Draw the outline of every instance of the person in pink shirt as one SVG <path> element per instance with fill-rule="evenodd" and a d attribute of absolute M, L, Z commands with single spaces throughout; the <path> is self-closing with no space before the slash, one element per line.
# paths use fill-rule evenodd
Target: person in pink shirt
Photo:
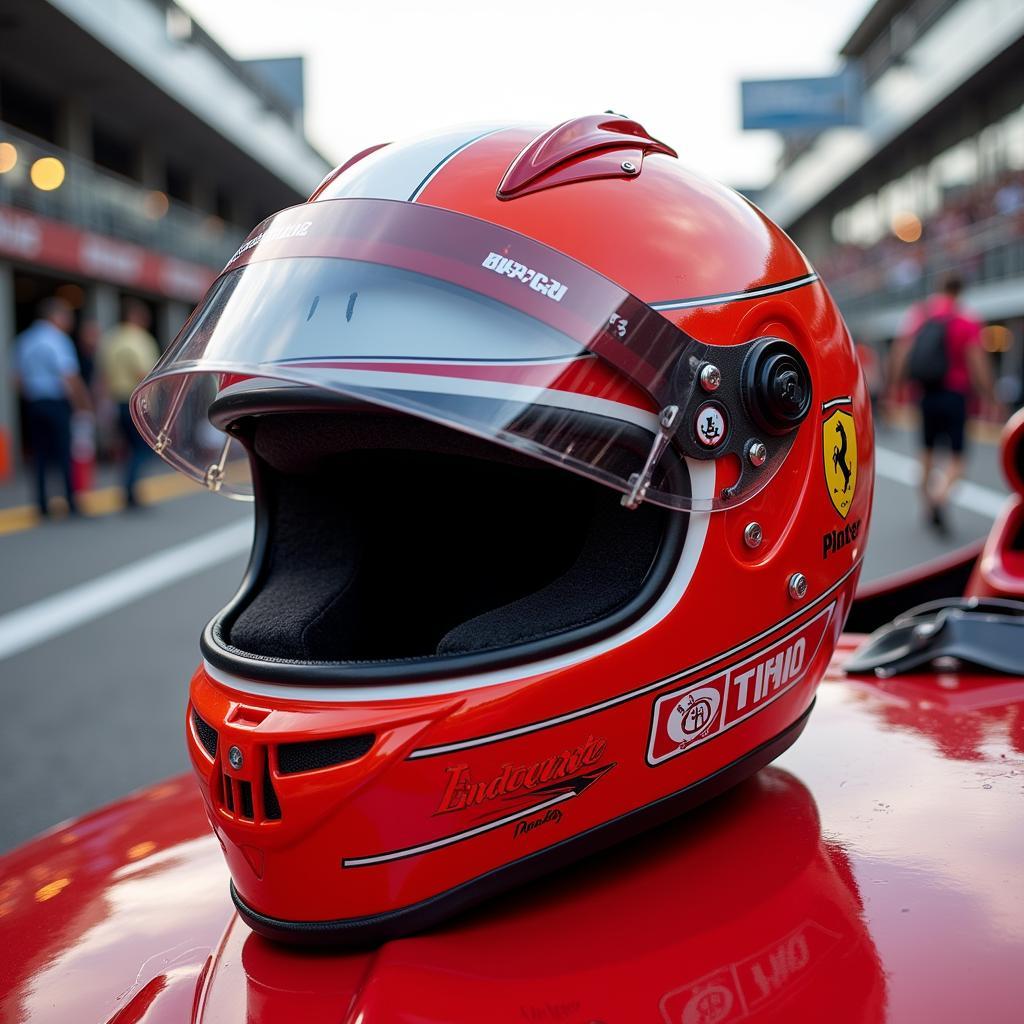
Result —
<path fill-rule="evenodd" d="M 922 495 L 931 524 L 942 533 L 947 529 L 946 508 L 951 490 L 963 474 L 965 431 L 968 399 L 973 393 L 996 406 L 993 374 L 981 344 L 981 323 L 958 304 L 963 282 L 956 276 L 948 278 L 940 292 L 911 310 L 901 336 L 894 347 L 890 387 L 894 391 L 907 379 L 912 346 L 921 331 L 929 322 L 940 321 L 944 328 L 945 370 L 940 381 L 920 387 L 919 398 L 922 430 L 921 483 Z M 936 473 L 934 452 L 941 445 L 947 446 L 950 454 L 941 473 Z"/>

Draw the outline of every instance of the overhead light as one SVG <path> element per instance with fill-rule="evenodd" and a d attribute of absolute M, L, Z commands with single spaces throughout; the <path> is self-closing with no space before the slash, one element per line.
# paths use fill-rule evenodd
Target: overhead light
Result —
<path fill-rule="evenodd" d="M 11 143 L 7 142 L 0 142 L 0 174 L 4 174 L 14 169 L 17 164 L 18 158 L 17 148 Z"/>
<path fill-rule="evenodd" d="M 921 238 L 922 232 L 922 224 L 917 215 L 909 211 L 904 211 L 895 214 L 892 219 L 891 226 L 894 235 L 900 240 L 907 243 L 917 242 Z"/>
<path fill-rule="evenodd" d="M 176 6 L 171 6 L 166 9 L 165 22 L 167 36 L 172 42 L 185 43 L 192 40 L 194 28 L 192 18 L 183 10 Z"/>
<path fill-rule="evenodd" d="M 143 205 L 146 216 L 154 220 L 158 220 L 164 217 L 167 213 L 169 209 L 169 201 L 167 195 L 161 191 L 154 190 L 147 193 L 143 201 Z"/>
<path fill-rule="evenodd" d="M 55 157 L 44 157 L 36 160 L 32 165 L 30 171 L 30 178 L 33 185 L 41 191 L 52 191 L 60 187 L 65 178 L 65 169 L 63 163 Z"/>
<path fill-rule="evenodd" d="M 985 350 L 993 353 L 1010 351 L 1013 338 L 1012 333 L 1005 325 L 993 324 L 982 328 L 981 334 L 982 344 Z"/>

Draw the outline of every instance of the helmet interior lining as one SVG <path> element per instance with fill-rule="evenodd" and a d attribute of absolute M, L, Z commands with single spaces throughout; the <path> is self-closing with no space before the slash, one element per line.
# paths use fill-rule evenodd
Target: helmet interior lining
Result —
<path fill-rule="evenodd" d="M 259 516 L 265 520 L 266 540 L 243 590 L 215 624 L 213 635 L 236 655 L 301 664 L 398 662 L 497 652 L 545 641 L 560 645 L 636 602 L 665 546 L 666 529 L 686 517 L 650 505 L 631 511 L 622 508 L 617 492 L 569 472 L 443 426 L 366 408 L 341 415 L 316 411 L 280 412 L 249 417 L 234 429 L 251 450 Z"/>

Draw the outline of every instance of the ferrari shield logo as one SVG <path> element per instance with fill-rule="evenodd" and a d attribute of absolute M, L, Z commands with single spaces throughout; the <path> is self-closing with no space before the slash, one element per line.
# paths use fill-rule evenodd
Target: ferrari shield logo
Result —
<path fill-rule="evenodd" d="M 823 436 L 824 476 L 830 499 L 837 512 L 845 519 L 848 514 L 855 492 L 857 477 L 857 441 L 853 417 L 845 411 L 836 411 L 823 422 Z"/>

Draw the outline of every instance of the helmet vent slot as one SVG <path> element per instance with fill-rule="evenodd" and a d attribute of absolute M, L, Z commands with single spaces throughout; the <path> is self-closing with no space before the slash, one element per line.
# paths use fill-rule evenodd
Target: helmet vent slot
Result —
<path fill-rule="evenodd" d="M 281 744 L 278 748 L 278 772 L 283 775 L 310 771 L 335 766 L 356 760 L 368 752 L 374 743 L 375 738 L 374 734 L 361 734 L 323 740 Z"/>
<path fill-rule="evenodd" d="M 215 758 L 217 751 L 218 735 L 215 729 L 203 720 L 193 708 L 192 713 L 193 726 L 197 737 L 200 743 L 211 758 Z"/>
<path fill-rule="evenodd" d="M 252 787 L 250 782 L 246 780 L 238 780 L 239 793 L 240 817 L 253 820 L 254 816 L 252 792 Z"/>
<path fill-rule="evenodd" d="M 269 757 L 265 757 L 262 789 L 263 793 L 263 809 L 266 820 L 281 820 L 281 808 L 271 779 Z"/>
<path fill-rule="evenodd" d="M 234 804 L 233 781 L 231 777 L 227 773 L 223 773 L 223 786 L 224 804 L 228 811 L 234 813 Z"/>

